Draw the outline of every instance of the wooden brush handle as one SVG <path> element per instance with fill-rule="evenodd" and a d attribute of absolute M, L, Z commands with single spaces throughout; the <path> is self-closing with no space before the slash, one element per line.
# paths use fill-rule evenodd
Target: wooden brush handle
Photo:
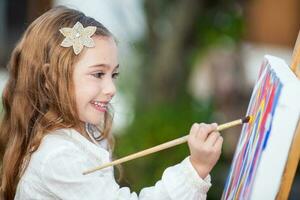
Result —
<path fill-rule="evenodd" d="M 86 171 L 82 173 L 85 175 L 101 169 L 119 164 L 125 162 L 154 153 L 171 147 L 187 142 L 188 136 L 188 135 L 176 139 L 162 144 L 161 144 L 145 150 L 132 154 L 122 158 L 105 164 Z M 238 125 L 243 123 L 241 119 L 220 125 L 217 127 L 217 131 L 221 131 L 228 128 Z"/>

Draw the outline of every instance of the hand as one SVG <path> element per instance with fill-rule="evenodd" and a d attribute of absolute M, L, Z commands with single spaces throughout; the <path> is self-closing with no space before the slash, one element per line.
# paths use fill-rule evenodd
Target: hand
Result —
<path fill-rule="evenodd" d="M 218 160 L 220 156 L 223 142 L 223 138 L 217 130 L 217 125 L 215 122 L 214 124 L 194 123 L 191 128 L 190 133 L 188 136 L 188 145 L 191 153 L 190 158 L 191 163 L 198 173 L 200 177 L 204 179 L 210 172 Z"/>

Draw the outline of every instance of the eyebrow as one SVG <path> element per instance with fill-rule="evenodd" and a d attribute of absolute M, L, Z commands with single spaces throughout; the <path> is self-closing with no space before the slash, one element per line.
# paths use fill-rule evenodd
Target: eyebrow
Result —
<path fill-rule="evenodd" d="M 89 68 L 101 67 L 108 68 L 109 68 L 109 65 L 107 64 L 97 64 L 89 66 Z M 113 70 L 118 69 L 119 68 L 119 64 L 115 66 Z"/>

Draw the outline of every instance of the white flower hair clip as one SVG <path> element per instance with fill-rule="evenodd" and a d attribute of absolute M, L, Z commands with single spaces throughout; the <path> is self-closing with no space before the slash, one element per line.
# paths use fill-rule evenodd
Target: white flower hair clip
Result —
<path fill-rule="evenodd" d="M 93 47 L 96 45 L 91 37 L 96 31 L 96 27 L 94 26 L 89 26 L 85 28 L 83 26 L 80 22 L 76 22 L 76 23 L 72 28 L 66 27 L 64 27 L 59 30 L 65 37 L 65 38 L 60 45 L 64 47 L 71 47 L 72 45 L 74 53 L 77 55 L 81 52 L 84 46 L 89 47 Z"/>

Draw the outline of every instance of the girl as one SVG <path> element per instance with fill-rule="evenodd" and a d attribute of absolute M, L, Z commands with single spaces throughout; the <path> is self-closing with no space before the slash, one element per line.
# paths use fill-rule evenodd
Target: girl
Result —
<path fill-rule="evenodd" d="M 113 168 L 108 168 L 86 175 L 81 174 L 86 170 L 110 161 L 113 144 L 113 139 L 110 133 L 112 122 L 112 115 L 110 102 L 116 92 L 114 81 L 118 74 L 119 67 L 116 43 L 112 35 L 102 24 L 78 11 L 64 7 L 57 7 L 48 11 L 33 22 L 27 29 L 12 53 L 8 66 L 9 70 L 9 79 L 3 93 L 3 102 L 4 114 L 0 129 L 1 137 L 7 141 L 6 151 L 3 160 L 1 186 L 1 195 L 4 200 L 50 199 L 91 200 L 102 199 L 106 200 L 121 199 L 163 200 L 168 199 L 195 200 L 206 198 L 206 194 L 211 185 L 209 173 L 220 156 L 222 144 L 222 138 L 216 130 L 216 124 L 193 124 L 188 139 L 190 155 L 180 163 L 165 170 L 161 180 L 157 182 L 155 186 L 142 189 L 139 196 L 125 187 L 120 188 L 114 179 Z"/>

